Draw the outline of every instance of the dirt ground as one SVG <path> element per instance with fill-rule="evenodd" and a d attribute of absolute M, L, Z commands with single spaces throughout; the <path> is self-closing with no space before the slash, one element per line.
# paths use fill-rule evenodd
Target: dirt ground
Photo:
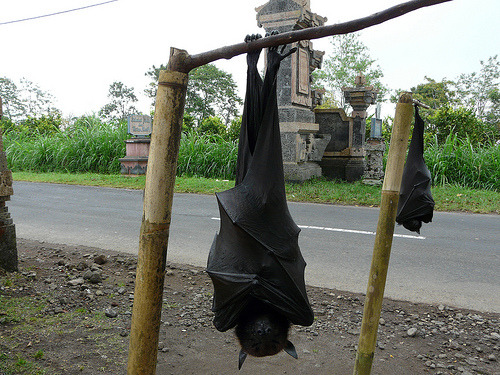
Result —
<path fill-rule="evenodd" d="M 125 374 L 133 298 L 136 257 L 93 248 L 42 243 L 18 239 L 20 272 L 0 274 L 0 374 Z M 203 269 L 187 265 L 169 263 L 166 276 L 158 358 L 157 374 L 352 374 L 363 309 L 363 295 L 323 288 L 309 287 L 308 292 L 316 318 L 311 327 L 291 327 L 290 338 L 297 348 L 299 359 L 294 359 L 283 352 L 273 357 L 247 359 L 241 371 L 237 367 L 239 347 L 233 332 L 219 333 L 212 325 L 211 301 L 212 285 Z M 409 374 L 483 374 L 500 375 L 500 326 L 499 315 L 460 309 L 442 305 L 436 306 L 398 301 L 385 300 L 383 308 L 372 374 L 396 375 Z"/>

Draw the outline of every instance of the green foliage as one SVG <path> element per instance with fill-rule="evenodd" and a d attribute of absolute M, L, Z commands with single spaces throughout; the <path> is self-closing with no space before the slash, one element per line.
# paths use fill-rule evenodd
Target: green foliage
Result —
<path fill-rule="evenodd" d="M 194 117 L 189 114 L 185 112 L 183 116 L 182 130 L 183 132 L 187 132 L 194 129 L 195 127 L 195 121 Z"/>
<path fill-rule="evenodd" d="M 237 115 L 238 108 L 242 101 L 237 94 L 237 86 L 232 75 L 219 69 L 214 64 L 207 64 L 191 71 L 187 92 L 185 111 L 194 117 L 199 125 L 206 118 L 212 116 L 219 116 L 223 121 L 225 125 L 229 124 L 232 118 Z"/>
<path fill-rule="evenodd" d="M 339 35 L 331 37 L 331 42 L 333 49 L 332 54 L 325 58 L 322 69 L 312 73 L 315 81 L 314 88 L 326 88 L 325 101 L 332 107 L 338 107 L 346 109 L 343 96 L 342 87 L 355 87 L 355 78 L 361 72 L 366 78 L 367 85 L 372 85 L 379 89 L 379 101 L 381 101 L 388 89 L 379 81 L 383 76 L 381 68 L 375 64 L 376 60 L 372 59 L 369 54 L 369 49 L 360 39 L 359 34 L 355 33 Z"/>
<path fill-rule="evenodd" d="M 62 121 L 61 114 L 57 112 L 46 115 L 42 115 L 38 118 L 29 116 L 26 120 L 22 121 L 18 128 L 19 131 L 24 132 L 30 135 L 45 135 L 49 136 L 54 135 L 59 132 L 62 125 Z"/>
<path fill-rule="evenodd" d="M 44 352 L 42 350 L 38 350 L 34 355 L 34 358 L 38 360 L 39 360 L 43 359 L 44 355 Z"/>
<path fill-rule="evenodd" d="M 48 114 L 56 110 L 53 106 L 53 96 L 49 93 L 44 91 L 36 84 L 24 78 L 23 77 L 17 85 L 7 77 L 2 77 L 0 80 L 0 95 L 2 98 L 4 110 L 4 115 L 14 121 L 20 121 L 25 119 L 30 116 L 33 117 L 40 117 L 41 115 Z"/>
<path fill-rule="evenodd" d="M 100 116 L 109 120 L 126 120 L 129 115 L 136 114 L 138 113 L 137 109 L 132 104 L 138 101 L 138 100 L 134 92 L 134 88 L 129 88 L 121 82 L 114 82 L 109 86 L 108 98 L 110 98 L 110 102 L 103 107 L 99 112 Z"/>
<path fill-rule="evenodd" d="M 177 175 L 182 176 L 194 176 L 210 178 L 215 178 L 234 179 L 236 166 L 238 143 L 235 141 L 226 141 L 222 136 L 218 135 L 201 134 L 197 132 L 191 131 L 187 134 L 183 133 L 181 139 L 177 171 Z"/>
<path fill-rule="evenodd" d="M 151 99 L 152 99 L 151 109 L 155 107 L 155 101 L 158 83 L 160 71 L 166 69 L 165 65 L 161 64 L 158 68 L 154 64 L 145 74 L 146 77 L 149 77 L 150 81 L 147 87 L 144 91 L 147 97 Z"/>
<path fill-rule="evenodd" d="M 437 141 L 442 145 L 452 133 L 459 139 L 463 140 L 467 139 L 471 144 L 475 146 L 493 141 L 499 136 L 498 131 L 492 126 L 484 123 L 473 113 L 472 109 L 468 109 L 461 107 L 454 109 L 449 106 L 444 106 L 437 110 L 428 118 L 429 124 L 429 132 L 437 137 Z"/>
<path fill-rule="evenodd" d="M 213 117 L 211 117 L 205 118 L 197 129 L 198 132 L 209 135 L 219 135 L 224 136 L 226 132 L 226 129 L 220 118 L 211 116 Z"/>
<path fill-rule="evenodd" d="M 433 183 L 438 185 L 455 184 L 465 187 L 500 191 L 500 145 L 491 143 L 492 144 L 482 146 L 474 145 L 468 138 L 460 139 L 457 134 L 449 134 L 444 143 L 440 144 L 437 140 L 427 146 L 424 152 L 424 158 L 432 176 Z"/>
<path fill-rule="evenodd" d="M 230 125 L 226 132 L 226 139 L 230 141 L 237 141 L 239 138 L 241 127 L 242 122 L 242 118 L 241 116 L 232 120 Z"/>
<path fill-rule="evenodd" d="M 16 124 L 9 118 L 4 116 L 1 120 L 0 118 L 0 128 L 2 131 L 2 133 L 6 133 L 8 132 L 16 129 Z"/>
<path fill-rule="evenodd" d="M 185 113 L 195 121 L 196 125 L 200 125 L 203 120 L 209 117 L 214 116 L 221 118 L 225 126 L 228 126 L 232 119 L 237 115 L 239 107 L 243 102 L 241 98 L 237 95 L 237 86 L 231 74 L 219 69 L 214 64 L 208 64 L 190 71 L 185 108 Z M 146 95 L 152 99 L 152 106 L 154 104 L 160 71 L 166 68 L 163 64 L 158 67 L 153 65 L 145 74 L 151 80 L 148 86 L 145 90 Z M 186 131 L 191 128 L 190 123 L 185 123 L 186 127 L 182 129 Z"/>
<path fill-rule="evenodd" d="M 460 75 L 456 81 L 444 79 L 440 82 L 425 76 L 425 82 L 411 89 L 415 99 L 419 100 L 433 108 L 436 112 L 422 110 L 421 114 L 425 121 L 430 123 L 430 134 L 438 136 L 439 142 L 443 142 L 449 134 L 454 132 L 461 139 L 468 138 L 473 144 L 477 144 L 500 139 L 500 63 L 496 55 L 485 61 L 480 61 L 481 67 L 479 71 Z M 391 100 L 397 101 L 394 95 Z"/>
<path fill-rule="evenodd" d="M 500 97 L 499 93 L 500 89 L 500 63 L 498 56 L 494 56 L 485 61 L 480 61 L 481 69 L 477 72 L 460 75 L 456 85 L 458 96 L 462 105 L 472 110 L 476 116 L 483 120 L 489 118 L 499 118 L 499 101 Z"/>
<path fill-rule="evenodd" d="M 434 109 L 438 109 L 445 106 L 450 106 L 456 102 L 456 93 L 451 87 L 456 84 L 453 81 L 444 79 L 440 83 L 431 78 L 425 76 L 426 82 L 411 88 L 411 92 L 413 93 L 413 97 L 418 100 Z"/>
<path fill-rule="evenodd" d="M 82 172 L 119 173 L 120 169 L 119 159 L 125 155 L 125 146 L 124 141 L 127 137 L 127 127 L 125 122 L 113 124 L 100 122 L 95 116 L 88 116 L 77 120 L 74 125 L 64 131 L 58 132 L 52 135 L 40 134 L 36 136 L 29 136 L 25 134 L 10 132 L 4 136 L 4 148 L 6 152 L 9 168 L 14 171 L 21 171 L 26 170 L 30 171 L 47 172 L 57 171 L 78 173 Z"/>

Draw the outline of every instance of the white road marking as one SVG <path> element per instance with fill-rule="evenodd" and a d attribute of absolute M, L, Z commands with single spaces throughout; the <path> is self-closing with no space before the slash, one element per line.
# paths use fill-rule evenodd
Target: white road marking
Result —
<path fill-rule="evenodd" d="M 316 226 L 298 225 L 299 228 L 304 229 L 320 230 L 338 232 L 371 235 L 376 235 L 376 232 L 369 231 L 355 230 L 338 228 L 324 227 Z M 412 239 L 425 240 L 427 237 L 411 235 L 398 234 L 394 234 L 393 237 L 405 238 Z M 212 217 L 211 220 L 220 220 L 220 218 L 216 217 Z"/>

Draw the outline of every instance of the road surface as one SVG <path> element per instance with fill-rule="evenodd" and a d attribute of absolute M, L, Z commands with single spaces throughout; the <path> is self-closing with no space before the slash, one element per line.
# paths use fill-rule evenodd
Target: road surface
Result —
<path fill-rule="evenodd" d="M 469 308 L 500 313 L 500 216 L 436 212 L 433 223 L 423 225 L 421 237 L 398 226 L 395 232 L 385 295 L 391 298 Z M 8 206 L 15 224 L 18 237 L 48 242 L 90 246 L 136 254 L 142 213 L 142 191 L 38 183 L 14 182 L 14 194 Z M 365 292 L 379 210 L 374 208 L 298 203 L 289 203 L 290 211 L 296 223 L 302 228 L 299 243 L 306 262 L 306 282 L 311 285 L 322 286 L 355 292 Z M 205 266 L 211 244 L 219 225 L 217 204 L 214 196 L 187 194 L 175 194 L 168 254 L 169 261 Z"/>

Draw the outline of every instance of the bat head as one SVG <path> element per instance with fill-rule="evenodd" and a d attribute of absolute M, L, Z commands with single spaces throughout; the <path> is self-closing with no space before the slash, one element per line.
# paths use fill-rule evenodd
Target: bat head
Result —
<path fill-rule="evenodd" d="M 422 225 L 422 221 L 417 219 L 412 219 L 405 222 L 403 222 L 403 226 L 407 229 L 411 231 L 416 232 L 419 234 L 420 234 L 420 229 Z"/>
<path fill-rule="evenodd" d="M 256 357 L 260 357 L 274 355 L 284 350 L 297 359 L 297 355 L 294 346 L 288 339 L 288 332 L 290 325 L 289 320 L 284 316 L 266 304 L 255 299 L 250 301 L 246 308 L 240 315 L 235 331 L 237 337 L 241 346 L 241 350 L 239 356 L 239 367 L 241 367 L 248 354 Z"/>

